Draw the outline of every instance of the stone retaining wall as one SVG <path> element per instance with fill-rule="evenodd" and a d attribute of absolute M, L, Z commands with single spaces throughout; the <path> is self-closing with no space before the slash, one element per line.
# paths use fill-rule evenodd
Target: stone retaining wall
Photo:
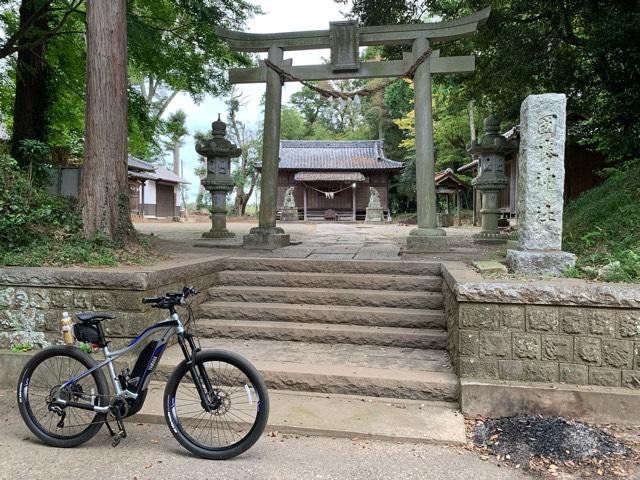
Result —
<path fill-rule="evenodd" d="M 105 311 L 116 315 L 116 319 L 104 323 L 108 336 L 130 338 L 145 327 L 162 319 L 167 313 L 140 302 L 143 297 L 160 295 L 170 291 L 180 291 L 183 285 L 190 284 L 203 291 L 214 283 L 216 274 L 223 267 L 220 260 L 184 262 L 170 265 L 116 270 L 33 268 L 0 268 L 0 348 L 7 348 L 16 343 L 27 343 L 40 347 L 60 342 L 59 323 L 64 310 L 72 314 L 83 311 Z M 204 299 L 204 294 L 195 299 L 195 305 Z"/>
<path fill-rule="evenodd" d="M 567 384 L 640 389 L 640 287 L 636 285 L 599 284 L 565 279 L 547 280 L 536 282 L 508 281 L 501 282 L 487 281 L 458 264 L 443 268 L 443 287 L 449 339 L 449 351 L 457 373 L 462 379 L 493 380 L 512 382 L 556 382 Z"/>

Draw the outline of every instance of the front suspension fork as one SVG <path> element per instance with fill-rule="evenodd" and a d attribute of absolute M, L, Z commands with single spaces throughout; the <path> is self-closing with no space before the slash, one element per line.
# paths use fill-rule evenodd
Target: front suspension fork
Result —
<path fill-rule="evenodd" d="M 203 408 L 208 412 L 212 412 L 211 401 L 209 395 L 212 390 L 212 386 L 204 365 L 200 364 L 196 366 L 194 362 L 196 354 L 199 350 L 196 346 L 191 334 L 185 334 L 178 336 L 178 342 L 187 361 L 187 365 L 201 400 Z"/>

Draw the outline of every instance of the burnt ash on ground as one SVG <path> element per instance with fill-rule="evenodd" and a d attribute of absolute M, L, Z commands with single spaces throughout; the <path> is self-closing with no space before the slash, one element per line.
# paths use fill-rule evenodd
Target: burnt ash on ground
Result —
<path fill-rule="evenodd" d="M 474 444 L 485 447 L 493 453 L 508 459 L 513 463 L 522 465 L 526 468 L 532 458 L 538 457 L 560 462 L 564 461 L 581 462 L 596 460 L 604 460 L 614 457 L 619 458 L 629 456 L 632 452 L 624 444 L 600 429 L 575 421 L 555 416 L 549 417 L 524 415 L 486 420 L 476 427 L 474 433 Z"/>

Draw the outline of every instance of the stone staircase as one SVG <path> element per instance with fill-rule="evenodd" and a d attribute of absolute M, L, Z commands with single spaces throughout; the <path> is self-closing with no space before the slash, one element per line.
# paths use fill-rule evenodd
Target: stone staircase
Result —
<path fill-rule="evenodd" d="M 440 267 L 437 263 L 403 262 L 237 258 L 224 260 L 228 270 L 219 272 L 216 283 L 204 293 L 207 297 L 197 310 L 197 323 L 204 348 L 223 348 L 238 352 L 254 363 L 272 389 L 433 401 L 458 402 L 458 381 L 452 370 L 445 347 L 447 342 L 441 285 Z"/>

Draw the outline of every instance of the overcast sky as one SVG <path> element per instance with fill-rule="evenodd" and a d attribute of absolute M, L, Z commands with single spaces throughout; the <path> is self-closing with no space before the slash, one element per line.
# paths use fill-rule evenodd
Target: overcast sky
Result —
<path fill-rule="evenodd" d="M 341 12 L 346 10 L 348 6 L 337 4 L 332 0 L 253 0 L 253 3 L 260 5 L 265 13 L 256 17 L 248 22 L 247 31 L 253 33 L 273 33 L 278 32 L 328 29 L 330 21 L 343 20 Z M 187 127 L 190 133 L 210 130 L 210 126 L 220 113 L 223 119 L 226 117 L 226 108 L 222 99 L 209 96 L 200 104 L 196 105 L 187 94 L 178 94 L 170 105 L 164 117 L 181 108 L 187 115 Z M 256 123 L 259 119 L 261 107 L 259 103 L 265 88 L 264 84 L 245 84 L 237 86 L 246 99 L 246 105 L 239 111 L 239 119 L 249 123 Z M 184 177 L 191 182 L 189 193 L 190 198 L 194 198 L 197 192 L 199 180 L 193 171 L 198 162 L 192 135 L 185 139 L 181 152 L 184 169 Z M 285 52 L 285 58 L 291 58 L 294 65 L 313 64 L 321 63 L 323 59 L 329 56 L 329 50 L 315 50 L 300 52 Z M 291 94 L 300 89 L 300 85 L 295 83 L 286 83 L 283 94 L 283 103 L 287 102 Z M 171 159 L 168 153 L 166 159 Z"/>

